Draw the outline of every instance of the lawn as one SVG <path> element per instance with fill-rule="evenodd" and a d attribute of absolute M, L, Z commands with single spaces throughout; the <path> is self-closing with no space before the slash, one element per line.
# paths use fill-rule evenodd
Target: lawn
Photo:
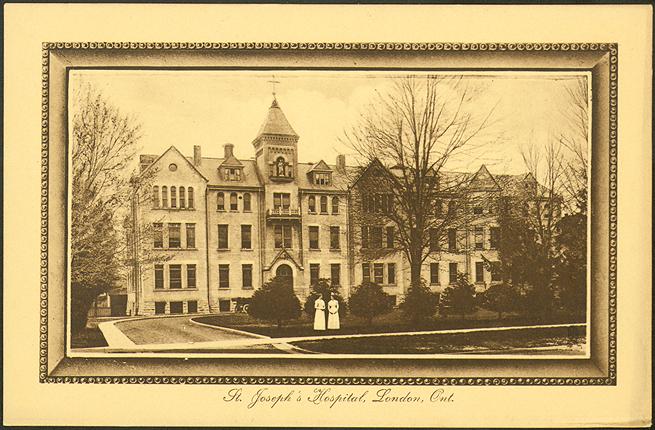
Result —
<path fill-rule="evenodd" d="M 74 333 L 71 337 L 71 348 L 83 348 L 100 347 L 104 347 L 108 346 L 108 345 L 102 333 L 96 325 L 92 327 L 87 327 L 78 333 Z"/>
<path fill-rule="evenodd" d="M 527 329 L 505 331 L 495 331 L 455 334 L 411 335 L 389 336 L 372 338 L 329 339 L 317 341 L 309 341 L 293 343 L 294 345 L 311 351 L 334 354 L 411 354 L 480 353 L 507 354 L 517 349 L 542 348 L 555 348 L 546 350 L 535 350 L 534 354 L 550 353 L 555 354 L 578 355 L 584 354 L 582 348 L 585 343 L 585 327 L 580 327 L 564 328 Z M 531 351 L 520 351 L 521 355 L 534 353 Z"/>
<path fill-rule="evenodd" d="M 513 315 L 498 319 L 497 314 L 482 309 L 464 318 L 457 316 L 446 316 L 436 317 L 418 326 L 412 326 L 404 320 L 399 310 L 395 310 L 390 313 L 374 319 L 372 325 L 368 325 L 365 320 L 349 315 L 341 319 L 341 329 L 337 331 L 314 331 L 312 319 L 304 313 L 300 319 L 286 322 L 282 328 L 278 328 L 275 324 L 269 322 L 257 320 L 244 313 L 228 313 L 205 316 L 193 317 L 194 321 L 217 326 L 231 328 L 272 337 L 288 337 L 345 334 L 359 334 L 422 331 L 453 329 L 532 325 L 541 324 L 552 324 L 579 323 L 585 321 L 573 318 L 554 318 L 547 321 Z"/>

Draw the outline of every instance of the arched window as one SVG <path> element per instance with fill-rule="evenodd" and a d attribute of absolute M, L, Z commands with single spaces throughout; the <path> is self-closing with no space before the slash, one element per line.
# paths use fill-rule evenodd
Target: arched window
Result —
<path fill-rule="evenodd" d="M 181 186 L 179 188 L 179 205 L 181 209 L 184 209 L 186 205 L 185 190 L 185 188 Z"/>
<path fill-rule="evenodd" d="M 237 211 L 238 209 L 238 197 L 237 193 L 231 193 L 230 196 L 230 210 L 233 211 Z"/>
<path fill-rule="evenodd" d="M 170 193 L 171 191 L 171 208 L 176 208 L 177 206 L 177 199 L 176 188 L 175 186 L 171 186 Z"/>
<path fill-rule="evenodd" d="M 162 206 L 163 208 L 167 208 L 168 206 L 168 189 L 166 186 L 162 186 Z"/>
<path fill-rule="evenodd" d="M 321 196 L 320 199 L 320 209 L 321 213 L 327 213 L 328 211 L 328 201 L 327 196 Z"/>
<path fill-rule="evenodd" d="M 188 207 L 189 209 L 193 209 L 194 207 L 194 191 L 192 187 L 188 187 Z"/>
<path fill-rule="evenodd" d="M 159 208 L 160 206 L 160 201 L 159 188 L 158 186 L 154 186 L 153 189 L 153 193 L 152 197 L 153 201 L 153 208 Z"/>
<path fill-rule="evenodd" d="M 275 162 L 276 166 L 276 176 L 286 176 L 286 162 L 283 157 L 278 157 Z"/>
<path fill-rule="evenodd" d="M 316 211 L 316 200 L 315 196 L 309 196 L 308 201 L 308 209 L 310 213 L 315 213 Z"/>
<path fill-rule="evenodd" d="M 226 210 L 225 209 L 225 203 L 224 194 L 223 192 L 219 192 L 217 195 L 217 210 L 222 211 Z"/>
<path fill-rule="evenodd" d="M 249 193 L 244 193 L 243 198 L 243 210 L 247 212 L 250 212 L 251 210 L 251 194 Z"/>
<path fill-rule="evenodd" d="M 339 198 L 338 196 L 334 196 L 332 199 L 332 214 L 338 214 L 339 212 Z"/>

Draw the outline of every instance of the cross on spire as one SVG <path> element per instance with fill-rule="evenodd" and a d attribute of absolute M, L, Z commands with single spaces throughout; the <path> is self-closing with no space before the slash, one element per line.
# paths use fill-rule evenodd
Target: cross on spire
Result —
<path fill-rule="evenodd" d="M 280 83 L 280 81 L 275 80 L 275 77 L 273 76 L 272 80 L 267 81 L 267 82 L 272 84 L 272 93 L 274 100 L 276 100 L 276 96 L 275 85 Z"/>

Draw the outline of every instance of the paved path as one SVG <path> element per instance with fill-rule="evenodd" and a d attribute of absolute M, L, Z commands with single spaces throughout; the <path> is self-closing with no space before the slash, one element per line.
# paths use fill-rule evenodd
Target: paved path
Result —
<path fill-rule="evenodd" d="M 440 330 L 416 332 L 382 333 L 310 336 L 274 338 L 227 328 L 218 327 L 194 322 L 188 316 L 164 317 L 102 323 L 107 325 L 113 324 L 115 330 L 119 331 L 133 345 L 127 345 L 106 327 L 99 325 L 105 336 L 110 333 L 109 346 L 144 351 L 180 351 L 192 349 L 238 352 L 252 352 L 264 349 L 272 352 L 309 353 L 313 352 L 289 345 L 290 343 L 317 340 L 403 336 L 410 336 L 469 333 L 566 327 L 584 327 L 586 324 L 562 324 L 504 327 Z M 112 340 L 119 340 L 119 344 L 112 344 Z"/>
<path fill-rule="evenodd" d="M 259 350 L 274 352 L 284 351 L 292 354 L 300 350 L 285 343 L 275 343 L 265 342 L 268 337 L 226 328 L 217 327 L 194 322 L 188 315 L 177 317 L 159 317 L 103 322 L 98 325 L 108 343 L 108 347 L 112 349 L 141 350 L 153 350 L 168 349 L 175 350 L 209 346 L 217 350 L 228 350 L 232 352 L 255 352 Z M 264 341 L 260 343 L 250 343 L 257 340 Z"/>

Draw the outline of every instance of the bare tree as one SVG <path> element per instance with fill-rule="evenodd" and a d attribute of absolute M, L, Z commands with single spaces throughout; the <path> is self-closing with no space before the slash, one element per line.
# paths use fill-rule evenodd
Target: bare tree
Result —
<path fill-rule="evenodd" d="M 474 203 L 475 196 L 467 192 L 466 185 L 471 178 L 469 174 L 445 174 L 444 167 L 453 157 L 469 155 L 482 146 L 474 139 L 488 126 L 493 109 L 480 115 L 474 105 L 479 89 L 473 88 L 467 80 L 460 76 L 411 76 L 395 81 L 390 93 L 381 94 L 367 112 L 363 114 L 358 125 L 346 133 L 345 141 L 357 154 L 363 164 L 354 179 L 352 209 L 353 232 L 358 242 L 376 242 L 374 246 L 364 246 L 362 251 L 363 259 L 372 259 L 388 253 L 402 252 L 407 259 L 411 272 L 411 286 L 419 286 L 421 279 L 421 266 L 430 253 L 438 252 L 439 244 L 451 229 L 461 228 L 467 221 L 468 208 Z M 392 226 L 394 230 L 393 246 L 379 246 L 380 227 Z M 367 230 L 367 226 L 375 226 L 375 230 Z"/>
<path fill-rule="evenodd" d="M 97 89 L 87 84 L 82 84 L 74 88 L 71 135 L 72 166 L 71 281 L 72 325 L 75 330 L 85 327 L 87 311 L 98 295 L 116 288 L 126 278 L 135 258 L 143 260 L 153 258 L 147 253 L 134 254 L 135 247 L 131 239 L 150 242 L 152 237 L 151 226 L 136 226 L 125 220 L 132 215 L 132 206 L 135 198 L 147 201 L 150 197 L 147 184 L 152 176 L 139 176 L 133 166 L 140 136 L 140 126 L 134 117 L 122 113 Z"/>
<path fill-rule="evenodd" d="M 587 210 L 588 166 L 589 124 L 589 98 L 587 82 L 588 77 L 579 77 L 565 86 L 567 102 L 562 112 L 564 130 L 561 131 L 559 139 L 562 146 L 568 151 L 562 184 L 565 192 L 572 197 L 567 208 L 569 212 L 579 211 L 584 214 Z"/>

